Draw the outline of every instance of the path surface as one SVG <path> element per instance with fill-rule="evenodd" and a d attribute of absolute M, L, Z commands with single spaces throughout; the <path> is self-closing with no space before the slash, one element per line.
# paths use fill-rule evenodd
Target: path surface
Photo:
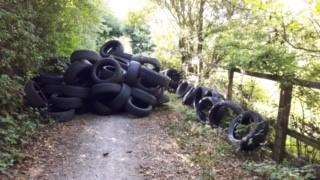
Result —
<path fill-rule="evenodd" d="M 153 113 L 150 117 L 141 119 L 134 119 L 124 115 L 107 116 L 83 115 L 70 122 L 62 124 L 56 124 L 40 133 L 38 137 L 34 139 L 32 144 L 28 144 L 25 151 L 28 155 L 25 161 L 19 164 L 11 170 L 12 177 L 16 178 L 39 179 L 81 179 L 86 180 L 95 179 L 108 179 L 112 180 L 121 179 L 179 179 L 192 178 L 193 171 L 197 169 L 181 154 L 179 154 L 179 149 L 174 140 L 170 138 L 160 124 L 174 117 L 163 113 Z"/>
<path fill-rule="evenodd" d="M 91 119 L 90 121 L 81 133 L 79 133 L 77 138 L 72 144 L 74 146 L 69 149 L 71 153 L 63 163 L 61 167 L 57 169 L 55 176 L 60 178 L 63 177 L 75 179 L 117 179 L 115 178 L 124 179 L 139 179 L 139 174 L 134 170 L 138 168 L 137 158 L 132 153 L 139 140 L 139 136 L 144 136 L 144 132 L 138 131 L 135 129 L 134 122 L 127 117 L 119 116 L 113 116 L 108 118 L 98 117 L 91 117 L 89 116 L 84 119 Z M 68 153 L 68 148 L 64 150 Z"/>

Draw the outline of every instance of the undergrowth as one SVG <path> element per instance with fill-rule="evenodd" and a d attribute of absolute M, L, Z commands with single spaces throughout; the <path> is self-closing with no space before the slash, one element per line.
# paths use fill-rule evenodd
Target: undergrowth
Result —
<path fill-rule="evenodd" d="M 228 143 L 225 130 L 221 129 L 213 129 L 208 125 L 202 124 L 196 121 L 196 114 L 195 110 L 189 107 L 182 105 L 181 100 L 174 95 L 170 95 L 171 102 L 169 103 L 172 110 L 181 114 L 181 118 L 177 121 L 172 121 L 168 126 L 168 133 L 175 138 L 179 146 L 184 154 L 187 154 L 191 161 L 199 166 L 201 170 L 201 179 L 217 179 L 221 178 L 221 170 L 219 167 L 235 166 L 235 171 L 231 170 L 231 174 L 225 173 L 225 176 L 228 176 L 232 178 L 244 179 L 248 178 L 265 179 L 315 179 L 319 176 L 316 175 L 317 172 L 315 166 L 310 165 L 302 167 L 295 167 L 288 163 L 284 163 L 279 165 L 273 162 L 264 148 L 258 150 L 254 152 L 246 153 L 237 151 Z"/>
<path fill-rule="evenodd" d="M 202 179 L 211 179 L 215 177 L 216 173 L 214 166 L 216 166 L 226 157 L 231 155 L 233 150 L 231 145 L 228 144 L 225 139 L 224 132 L 219 129 L 213 129 L 208 125 L 204 125 L 196 121 L 196 114 L 194 110 L 182 105 L 180 101 L 175 96 L 171 96 L 171 107 L 176 111 L 182 114 L 182 120 L 177 122 L 172 122 L 169 126 L 169 134 L 176 138 L 179 146 L 185 153 L 190 155 L 190 160 L 196 164 L 200 166 Z"/>
<path fill-rule="evenodd" d="M 23 100 L 23 86 L 22 79 L 16 78 L 11 78 L 6 75 L 1 75 L 0 78 L 0 119 L 0 172 L 4 171 L 7 168 L 12 165 L 17 161 L 24 157 L 21 153 L 21 148 L 26 142 L 31 135 L 36 132 L 37 129 L 41 127 L 42 117 L 41 119 L 40 113 L 36 110 L 25 106 Z"/>
<path fill-rule="evenodd" d="M 265 161 L 260 163 L 250 162 L 246 162 L 244 168 L 254 173 L 266 178 L 271 179 L 285 179 L 289 180 L 296 179 L 298 180 L 303 179 L 319 179 L 320 167 L 317 167 L 313 165 L 308 165 L 301 167 L 294 167 L 284 163 L 282 164 L 276 164 L 275 162 L 271 161 Z"/>

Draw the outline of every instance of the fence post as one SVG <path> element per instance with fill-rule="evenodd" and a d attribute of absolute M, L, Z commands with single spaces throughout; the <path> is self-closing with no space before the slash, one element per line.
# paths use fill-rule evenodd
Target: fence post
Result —
<path fill-rule="evenodd" d="M 229 69 L 228 72 L 228 81 L 227 98 L 228 100 L 232 100 L 232 98 L 233 90 L 232 92 L 233 84 L 234 71 L 233 69 Z"/>
<path fill-rule="evenodd" d="M 292 84 L 281 84 L 280 97 L 279 103 L 278 114 L 275 130 L 275 141 L 273 149 L 273 157 L 276 162 L 280 163 L 283 159 L 285 156 L 286 147 L 285 147 L 289 118 L 291 105 L 292 95 L 292 88 L 293 88 Z"/>

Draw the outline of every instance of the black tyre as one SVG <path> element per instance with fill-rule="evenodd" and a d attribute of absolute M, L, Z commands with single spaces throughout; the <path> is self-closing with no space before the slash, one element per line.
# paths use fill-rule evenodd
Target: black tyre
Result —
<path fill-rule="evenodd" d="M 167 88 L 170 82 L 170 78 L 168 78 L 168 77 L 156 72 L 152 70 L 147 68 L 141 67 L 140 73 L 140 77 L 142 81 L 146 82 L 149 86 L 161 86 Z"/>
<path fill-rule="evenodd" d="M 212 92 L 212 95 L 211 96 L 215 97 L 222 100 L 225 100 L 225 97 L 221 94 L 218 92 L 214 90 L 210 92 Z"/>
<path fill-rule="evenodd" d="M 178 87 L 176 93 L 178 97 L 178 98 L 182 98 L 193 86 L 188 83 L 188 82 L 185 81 L 181 83 Z"/>
<path fill-rule="evenodd" d="M 225 122 L 224 124 L 221 124 L 222 119 L 230 113 L 232 113 L 234 117 L 235 116 L 236 116 L 243 112 L 243 109 L 238 105 L 230 101 L 221 101 L 221 98 L 220 100 L 221 102 L 216 103 L 214 107 L 210 110 L 209 114 L 209 118 L 210 124 L 212 127 L 216 127 L 220 126 L 224 127 L 228 125 L 229 122 Z M 225 124 L 226 123 L 228 124 Z"/>
<path fill-rule="evenodd" d="M 158 100 L 159 102 L 159 99 L 163 96 L 164 96 L 165 89 L 163 88 L 165 87 L 161 87 L 157 89 L 157 90 L 154 94 L 154 95 Z"/>
<path fill-rule="evenodd" d="M 89 86 L 91 80 L 90 78 L 90 74 L 92 66 L 92 65 L 89 61 L 85 60 L 79 60 L 81 61 L 76 61 L 69 66 L 64 75 L 64 79 L 66 83 L 70 85 Z"/>
<path fill-rule="evenodd" d="M 75 110 L 75 114 L 80 115 L 86 114 L 86 113 L 90 112 L 90 107 L 88 103 L 87 102 L 83 102 L 83 105 L 80 107 L 76 109 Z"/>
<path fill-rule="evenodd" d="M 182 72 L 180 72 L 175 69 L 168 69 L 163 71 L 162 70 L 162 74 L 163 74 L 167 76 L 173 81 L 178 83 L 182 80 L 183 76 L 182 77 Z"/>
<path fill-rule="evenodd" d="M 42 89 L 43 93 L 45 94 L 47 98 L 51 98 L 49 97 L 53 94 L 60 94 L 62 93 L 62 89 L 63 85 L 47 84 L 49 85 L 45 85 Z"/>
<path fill-rule="evenodd" d="M 49 108 L 48 112 L 48 116 L 52 118 L 58 122 L 65 122 L 69 121 L 73 119 L 75 115 L 75 110 L 73 109 L 67 110 L 63 110 L 56 108 Z"/>
<path fill-rule="evenodd" d="M 45 73 L 41 73 L 33 79 L 38 85 L 42 87 L 42 86 L 49 85 L 61 85 L 63 83 L 63 79 L 64 80 L 62 75 L 52 74 Z"/>
<path fill-rule="evenodd" d="M 189 106 L 193 106 L 194 101 L 195 99 L 195 95 L 196 91 L 195 91 L 196 89 L 194 88 L 193 88 L 189 89 L 189 91 L 183 96 L 182 100 L 182 104 Z"/>
<path fill-rule="evenodd" d="M 102 68 L 98 73 L 98 77 L 100 77 L 102 79 L 107 79 L 109 77 L 113 76 L 114 73 L 113 70 L 109 70 L 111 69 L 115 69 L 111 66 L 106 66 Z"/>
<path fill-rule="evenodd" d="M 124 106 L 128 100 L 131 94 L 131 89 L 128 85 L 124 84 L 122 84 L 121 90 L 117 96 L 109 103 L 108 102 L 109 108 L 110 106 L 113 111 L 120 111 Z"/>
<path fill-rule="evenodd" d="M 203 87 L 203 89 L 202 94 L 203 92 L 202 97 L 209 97 L 213 95 L 213 90 L 209 89 L 210 88 Z"/>
<path fill-rule="evenodd" d="M 112 54 L 122 54 L 124 52 L 124 48 L 120 41 L 115 40 L 111 40 L 107 42 L 101 47 L 100 51 L 100 55 L 103 57 L 107 57 Z"/>
<path fill-rule="evenodd" d="M 102 60 L 101 60 L 95 64 L 94 65 L 93 67 L 91 76 L 94 82 L 97 83 L 115 83 L 122 82 L 123 79 L 122 74 L 122 70 L 119 63 L 115 60 L 110 58 L 106 58 Z M 111 76 L 107 77 L 99 77 L 100 72 L 102 68 L 106 68 L 109 70 L 113 72 L 113 73 Z"/>
<path fill-rule="evenodd" d="M 162 105 L 169 102 L 170 100 L 169 96 L 165 95 L 167 94 L 162 94 L 159 98 L 158 96 L 157 102 L 158 100 L 157 105 Z"/>
<path fill-rule="evenodd" d="M 173 93 L 175 93 L 180 83 L 181 82 L 178 82 L 170 81 L 168 89 L 168 92 Z"/>
<path fill-rule="evenodd" d="M 214 106 L 215 103 L 213 98 L 211 97 L 205 97 L 200 100 L 198 105 L 196 109 L 197 117 L 197 118 L 200 122 L 204 123 L 208 122 L 209 119 L 208 118 L 209 113 L 210 109 Z"/>
<path fill-rule="evenodd" d="M 154 71 L 159 72 L 161 67 L 159 60 L 155 58 L 153 58 L 142 56 L 132 56 L 132 61 L 136 61 L 143 65 L 143 66 L 153 70 Z"/>
<path fill-rule="evenodd" d="M 169 77 L 171 80 L 169 84 L 168 91 L 171 93 L 175 93 L 177 89 L 183 78 L 182 72 L 178 72 L 177 70 L 173 69 L 168 69 L 164 71 L 163 70 L 163 74 Z"/>
<path fill-rule="evenodd" d="M 89 97 L 90 92 L 90 88 L 83 87 L 77 86 L 68 85 L 64 85 L 62 88 L 62 92 L 64 96 L 69 97 L 87 98 Z"/>
<path fill-rule="evenodd" d="M 193 104 L 194 108 L 198 108 L 197 107 L 199 103 L 199 102 L 203 97 L 204 91 L 203 93 L 204 89 L 203 87 L 198 87 L 194 89 L 194 102 Z"/>
<path fill-rule="evenodd" d="M 91 107 L 93 112 L 99 115 L 103 116 L 110 115 L 112 114 L 112 110 L 109 107 L 102 103 L 98 101 L 95 101 L 91 103 Z"/>
<path fill-rule="evenodd" d="M 92 87 L 91 90 L 91 94 L 90 96 L 91 100 L 101 99 L 102 98 L 106 98 L 106 96 L 110 96 L 110 98 L 109 100 L 113 99 L 116 95 L 120 93 L 121 89 L 121 85 L 113 83 L 100 83 L 102 84 L 97 84 Z"/>
<path fill-rule="evenodd" d="M 28 103 L 28 105 L 30 105 L 32 107 L 40 108 L 48 106 L 47 105 L 47 99 L 44 94 L 40 89 L 36 82 L 32 81 L 28 81 L 26 84 L 24 89 L 26 96 L 25 96 Z"/>
<path fill-rule="evenodd" d="M 100 60 L 101 59 L 100 55 L 95 52 L 96 51 L 86 50 L 77 50 L 73 52 L 70 57 L 70 62 L 72 63 L 76 61 L 87 60 L 91 62 L 93 64 Z"/>
<path fill-rule="evenodd" d="M 52 103 L 53 107 L 58 108 L 63 110 L 67 110 L 80 108 L 83 104 L 83 100 L 81 98 L 71 97 L 64 97 L 60 95 L 54 94 L 53 94 L 50 99 L 50 103 Z"/>
<path fill-rule="evenodd" d="M 125 75 L 125 82 L 128 84 L 133 85 L 137 83 L 139 79 L 138 80 L 140 71 L 141 64 L 139 62 L 131 61 L 129 64 L 128 69 Z"/>
<path fill-rule="evenodd" d="M 137 83 L 133 86 L 135 87 L 142 90 L 147 92 L 157 97 L 161 91 L 161 87 L 159 86 L 151 87 L 147 85 L 144 85 L 147 83 L 143 82 L 140 78 Z"/>
<path fill-rule="evenodd" d="M 147 92 L 137 88 L 132 88 L 132 97 L 140 100 L 147 104 L 154 105 L 157 103 L 157 100 L 155 96 Z"/>
<path fill-rule="evenodd" d="M 132 97 L 131 96 L 126 104 L 126 110 L 128 113 L 138 117 L 144 117 L 148 116 L 151 112 L 152 110 L 152 106 L 148 104 L 143 102 L 138 99 Z"/>
<path fill-rule="evenodd" d="M 251 111 L 246 111 L 235 118 L 230 124 L 228 132 L 228 137 L 229 141 L 239 149 L 245 151 L 251 151 L 257 149 L 266 139 L 268 132 L 269 128 L 268 124 L 261 116 L 261 115 L 255 112 Z"/>
<path fill-rule="evenodd" d="M 109 56 L 119 62 L 120 66 L 125 69 L 127 69 L 130 62 L 131 62 L 130 59 L 131 58 L 129 58 L 120 57 L 124 55 L 122 53 L 121 56 L 118 56 L 113 54 Z"/>

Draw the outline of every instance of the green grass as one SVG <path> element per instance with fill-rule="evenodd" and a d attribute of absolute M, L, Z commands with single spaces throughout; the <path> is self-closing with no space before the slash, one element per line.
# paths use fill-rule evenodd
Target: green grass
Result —
<path fill-rule="evenodd" d="M 301 167 L 294 167 L 289 164 L 284 163 L 282 164 L 275 164 L 275 162 L 269 161 L 265 161 L 261 163 L 250 162 L 246 162 L 244 167 L 249 171 L 253 172 L 261 176 L 266 177 L 269 179 L 294 180 L 313 179 L 317 179 L 320 177 L 316 177 L 316 169 L 313 168 L 312 165 L 308 165 Z"/>
<path fill-rule="evenodd" d="M 196 111 L 188 107 L 182 105 L 179 99 L 172 95 L 170 105 L 173 110 L 177 112 L 181 113 L 183 119 L 177 122 L 172 122 L 168 127 L 168 131 L 170 135 L 176 138 L 178 144 L 182 150 L 186 153 L 190 155 L 190 160 L 200 166 L 202 171 L 201 173 L 202 179 L 210 179 L 214 178 L 215 173 L 212 168 L 224 158 L 233 152 L 232 146 L 227 143 L 225 139 L 224 132 L 218 129 L 213 129 L 208 125 L 204 125 L 196 121 Z"/>

